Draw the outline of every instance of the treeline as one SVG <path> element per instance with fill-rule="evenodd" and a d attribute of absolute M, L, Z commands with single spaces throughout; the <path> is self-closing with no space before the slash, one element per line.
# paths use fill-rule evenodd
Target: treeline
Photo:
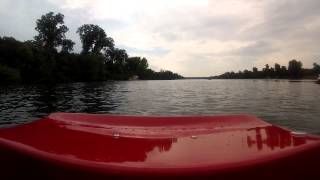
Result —
<path fill-rule="evenodd" d="M 213 76 L 210 78 L 217 79 L 261 79 L 265 78 L 286 79 L 299 79 L 304 78 L 315 79 L 320 73 L 320 65 L 316 63 L 313 64 L 313 68 L 311 69 L 307 69 L 303 68 L 303 66 L 302 62 L 295 60 L 291 60 L 288 64 L 288 68 L 277 63 L 275 63 L 274 67 L 270 67 L 267 63 L 264 68 L 260 71 L 255 67 L 251 70 L 253 71 L 247 70 L 236 72 L 227 72 L 221 75 L 217 76 Z"/>
<path fill-rule="evenodd" d="M 179 79 L 184 77 L 170 71 L 164 71 L 156 72 L 149 68 L 147 59 L 139 57 L 130 57 L 124 49 L 119 49 L 115 47 L 113 39 L 106 34 L 104 30 L 97 25 L 89 24 L 85 24 L 78 28 L 77 33 L 79 34 L 82 44 L 82 53 L 72 53 L 75 44 L 72 40 L 65 38 L 69 28 L 64 24 L 64 14 L 49 12 L 36 21 L 36 30 L 39 34 L 32 40 L 22 42 L 18 41 L 12 37 L 0 37 L 0 84 L 11 83 L 49 83 L 68 82 L 91 81 L 117 80 L 140 79 L 149 79 L 164 80 Z"/>

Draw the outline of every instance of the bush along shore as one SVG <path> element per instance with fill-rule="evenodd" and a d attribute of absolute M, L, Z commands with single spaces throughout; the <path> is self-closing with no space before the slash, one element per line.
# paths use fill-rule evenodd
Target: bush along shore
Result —
<path fill-rule="evenodd" d="M 114 40 L 110 37 L 108 37 L 105 31 L 97 25 L 91 24 L 85 24 L 78 28 L 77 33 L 79 34 L 82 45 L 82 49 L 81 53 L 73 53 L 73 48 L 75 44 L 72 40 L 66 38 L 66 34 L 69 29 L 64 23 L 64 14 L 49 12 L 36 21 L 36 26 L 35 30 L 39 33 L 33 39 L 23 42 L 19 41 L 12 37 L 0 37 L 0 84 L 17 83 L 53 83 L 76 82 L 104 81 L 107 80 L 128 80 L 132 79 L 153 80 L 170 80 L 184 78 L 180 75 L 166 70 L 161 70 L 160 72 L 156 72 L 149 68 L 147 59 L 142 57 L 130 57 L 124 49 L 115 48 Z"/>
<path fill-rule="evenodd" d="M 255 67 L 251 70 L 253 71 L 247 70 L 236 72 L 227 72 L 223 74 L 216 76 L 211 76 L 210 79 L 270 79 L 317 79 L 320 73 L 320 65 L 316 63 L 313 64 L 313 68 L 309 69 L 307 69 L 303 68 L 303 66 L 302 62 L 295 60 L 291 60 L 288 64 L 288 68 L 285 66 L 280 66 L 280 64 L 276 63 L 275 63 L 274 67 L 270 67 L 267 63 L 264 68 L 260 71 Z"/>

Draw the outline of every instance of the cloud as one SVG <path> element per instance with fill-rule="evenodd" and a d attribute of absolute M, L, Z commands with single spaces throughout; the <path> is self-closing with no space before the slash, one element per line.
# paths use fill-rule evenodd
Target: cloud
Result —
<path fill-rule="evenodd" d="M 34 30 L 35 26 L 35 19 L 39 17 L 43 14 L 49 11 L 55 10 L 58 8 L 55 6 L 53 6 L 44 1 L 32 0 L 28 1 L 22 0 L 10 1 L 12 0 L 0 0 L 0 36 L 13 36 L 18 39 L 22 40 L 26 40 L 30 39 L 34 36 L 36 31 Z"/>
<path fill-rule="evenodd" d="M 78 36 L 75 32 L 78 27 L 85 23 L 97 24 L 104 28 L 109 36 L 113 37 L 118 47 L 126 49 L 130 55 L 147 57 L 151 66 L 157 70 L 162 69 L 169 69 L 187 76 L 205 76 L 214 75 L 231 70 L 236 71 L 246 69 L 250 69 L 254 66 L 261 67 L 267 63 L 272 64 L 276 62 L 286 65 L 289 60 L 294 58 L 303 61 L 305 67 L 310 67 L 314 61 L 319 63 L 320 21 L 320 1 L 316 0 L 270 0 L 266 1 L 258 0 L 166 0 L 62 0 L 35 0 L 27 1 L 19 0 L 15 1 L 5 0 L 0 0 L 0 35 L 7 35 L 16 37 L 21 40 L 31 39 L 35 34 L 34 28 L 36 19 L 45 13 L 51 11 L 60 12 L 65 15 L 65 21 L 70 30 L 67 36 L 77 43 L 75 50 L 79 52 L 82 47 Z"/>
<path fill-rule="evenodd" d="M 273 44 L 263 41 L 258 41 L 251 44 L 250 44 L 244 47 L 238 49 L 234 51 L 229 53 L 230 55 L 237 56 L 255 57 L 261 56 L 263 55 L 267 55 L 273 52 L 277 51 L 278 50 L 271 45 Z"/>
<path fill-rule="evenodd" d="M 125 49 L 130 54 L 137 55 L 135 56 L 147 55 L 151 55 L 160 56 L 160 57 L 165 55 L 169 53 L 170 51 L 170 50 L 159 47 L 155 47 L 148 49 L 139 49 L 134 47 L 122 46 L 121 48 Z"/>

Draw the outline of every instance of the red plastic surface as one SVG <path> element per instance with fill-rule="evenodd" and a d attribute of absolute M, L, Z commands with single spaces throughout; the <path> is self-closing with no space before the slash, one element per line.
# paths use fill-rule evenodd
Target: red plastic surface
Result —
<path fill-rule="evenodd" d="M 227 179 L 241 178 L 248 179 L 267 179 L 277 177 L 296 179 L 311 177 L 319 177 L 320 145 L 320 138 L 313 136 L 294 133 L 265 122 L 253 116 L 240 115 L 228 116 L 162 117 L 119 116 L 63 113 L 55 113 L 44 119 L 12 128 L 0 129 L 0 169 L 4 170 L 0 177 L 13 178 L 27 177 L 52 179 L 69 178 L 83 179 L 126 178 L 167 179 L 181 177 L 188 179 L 210 178 Z"/>

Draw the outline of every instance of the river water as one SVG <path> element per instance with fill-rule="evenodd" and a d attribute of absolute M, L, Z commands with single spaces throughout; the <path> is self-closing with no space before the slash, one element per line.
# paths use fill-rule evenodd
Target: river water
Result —
<path fill-rule="evenodd" d="M 28 122 L 35 120 L 54 112 L 75 112 L 104 113 L 134 115 L 183 115 L 250 114 L 255 115 L 271 123 L 296 130 L 316 134 L 320 134 L 320 85 L 312 82 L 290 82 L 285 80 L 176 80 L 174 81 L 126 81 L 83 83 L 63 84 L 52 86 L 37 85 L 13 86 L 0 87 L 0 127 L 5 127 Z"/>

